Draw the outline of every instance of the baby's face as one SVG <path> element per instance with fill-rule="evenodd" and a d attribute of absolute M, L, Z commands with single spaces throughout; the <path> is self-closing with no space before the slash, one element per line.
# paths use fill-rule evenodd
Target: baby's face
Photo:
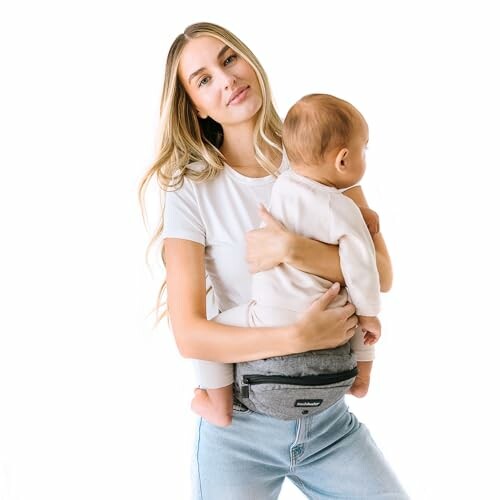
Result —
<path fill-rule="evenodd" d="M 358 183 L 362 178 L 365 172 L 366 166 L 366 159 L 365 155 L 368 143 L 369 135 L 368 127 L 364 119 L 358 124 L 358 126 L 349 147 L 350 160 L 348 169 L 346 175 L 351 186 L 352 185 Z"/>

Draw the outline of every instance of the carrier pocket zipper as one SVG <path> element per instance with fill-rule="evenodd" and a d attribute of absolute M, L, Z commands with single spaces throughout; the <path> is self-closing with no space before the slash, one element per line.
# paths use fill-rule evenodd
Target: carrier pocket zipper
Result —
<path fill-rule="evenodd" d="M 248 385 L 242 385 L 241 392 L 243 398 L 249 398 L 249 386 L 253 384 L 265 384 L 267 383 L 276 384 L 312 386 L 319 386 L 342 382 L 350 379 L 356 376 L 358 373 L 357 367 L 350 370 L 332 374 L 325 374 L 298 376 L 268 375 L 245 375 L 242 377 L 243 383 Z"/>

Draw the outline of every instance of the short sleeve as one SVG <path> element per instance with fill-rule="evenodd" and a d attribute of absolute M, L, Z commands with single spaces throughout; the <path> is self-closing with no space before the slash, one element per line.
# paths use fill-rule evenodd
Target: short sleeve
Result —
<path fill-rule="evenodd" d="M 380 311 L 380 293 L 379 276 L 376 263 L 376 255 L 373 241 L 359 209 L 351 199 L 341 194 L 330 197 L 331 205 L 331 211 L 334 215 L 331 219 L 331 229 L 332 241 L 338 240 L 340 261 L 342 271 L 351 300 L 355 306 L 358 314 L 365 316 L 376 316 Z"/>
<path fill-rule="evenodd" d="M 188 179 L 184 179 L 182 187 L 173 191 L 166 191 L 165 195 L 164 216 L 164 227 L 160 237 L 165 238 L 176 238 L 190 240 L 205 245 L 205 237 L 206 233 L 197 200 L 195 188 L 192 182 Z"/>

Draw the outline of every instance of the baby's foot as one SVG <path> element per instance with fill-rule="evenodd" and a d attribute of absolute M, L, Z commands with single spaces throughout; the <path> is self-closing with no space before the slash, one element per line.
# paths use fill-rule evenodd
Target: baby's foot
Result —
<path fill-rule="evenodd" d="M 232 420 L 232 416 L 227 414 L 219 409 L 214 407 L 208 396 L 206 391 L 202 389 L 196 388 L 194 396 L 191 403 L 191 409 L 206 420 L 214 425 L 221 427 L 225 427 L 231 424 Z"/>
<path fill-rule="evenodd" d="M 369 388 L 370 378 L 361 378 L 358 376 L 349 390 L 348 393 L 353 395 L 356 397 L 360 398 L 364 397 L 367 393 Z"/>

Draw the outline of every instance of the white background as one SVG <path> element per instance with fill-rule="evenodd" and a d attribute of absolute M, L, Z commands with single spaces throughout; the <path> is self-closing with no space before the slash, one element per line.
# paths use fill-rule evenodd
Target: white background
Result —
<path fill-rule="evenodd" d="M 383 331 L 369 396 L 361 401 L 349 399 L 350 408 L 364 421 L 414 499 L 498 499 L 498 382 L 495 364 L 498 347 L 498 192 L 495 182 L 498 167 L 499 102 L 498 51 L 500 39 L 493 1 L 394 1 L 182 2 L 121 1 L 7 2 L 0 9 L 1 90 L 0 95 L 0 216 L 1 220 L 0 299 L 0 498 L 11 500 L 152 500 L 189 498 L 189 463 L 195 418 L 189 409 L 193 383 L 190 361 L 181 358 L 165 325 L 152 330 L 154 301 L 163 276 L 156 245 L 146 266 L 145 249 L 156 223 L 157 192 L 151 188 L 149 228 L 143 225 L 137 200 L 138 182 L 152 160 L 165 58 L 172 40 L 189 24 L 205 19 L 234 31 L 255 53 L 267 69 L 280 115 L 302 94 L 327 91 L 350 101 L 363 112 L 370 126 L 370 147 L 364 188 L 371 205 L 380 213 L 382 229 L 394 260 L 394 289 L 384 298 Z M 285 482 L 281 499 L 297 499 L 303 496 Z"/>

